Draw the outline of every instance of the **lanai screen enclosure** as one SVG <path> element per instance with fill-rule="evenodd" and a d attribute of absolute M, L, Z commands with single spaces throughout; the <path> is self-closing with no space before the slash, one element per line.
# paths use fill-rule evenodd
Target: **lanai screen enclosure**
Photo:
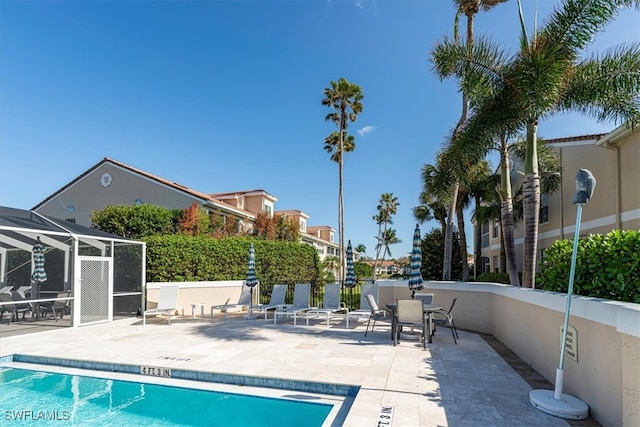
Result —
<path fill-rule="evenodd" d="M 110 321 L 119 316 L 134 316 L 143 305 L 144 295 L 146 247 L 144 242 L 132 241 L 104 232 L 40 214 L 36 212 L 0 206 L 0 289 L 15 291 L 22 287 L 31 287 L 26 301 L 34 306 L 57 297 L 60 292 L 71 291 L 72 302 L 70 313 L 72 327 Z M 39 241 L 44 247 L 46 281 L 34 280 L 34 249 Z"/>

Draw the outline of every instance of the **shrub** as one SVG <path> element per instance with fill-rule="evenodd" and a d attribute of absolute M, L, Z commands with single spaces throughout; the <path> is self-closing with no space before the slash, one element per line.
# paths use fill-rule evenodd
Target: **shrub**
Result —
<path fill-rule="evenodd" d="M 574 294 L 629 302 L 640 303 L 640 232 L 615 230 L 605 235 L 594 235 L 579 239 L 574 280 Z M 536 279 L 543 289 L 561 292 L 567 292 L 568 288 L 573 247 L 573 240 L 560 240 L 545 251 L 540 273 Z"/>

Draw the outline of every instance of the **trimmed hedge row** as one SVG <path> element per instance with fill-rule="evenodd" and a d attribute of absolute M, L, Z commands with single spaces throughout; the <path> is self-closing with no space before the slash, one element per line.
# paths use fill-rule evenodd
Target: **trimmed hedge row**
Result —
<path fill-rule="evenodd" d="M 640 303 L 640 232 L 615 230 L 605 235 L 593 235 L 579 239 L 574 280 L 574 294 L 609 299 L 636 303 Z M 568 288 L 573 247 L 573 240 L 558 240 L 549 248 L 545 250 L 541 271 L 536 280 L 543 289 L 567 293 Z"/>
<path fill-rule="evenodd" d="M 223 280 L 245 280 L 247 272 L 248 256 L 250 244 L 254 244 L 256 259 L 256 274 L 261 283 L 269 288 L 276 283 L 294 283 L 298 282 L 317 283 L 321 276 L 320 260 L 316 249 L 311 246 L 294 242 L 259 240 L 244 238 L 230 238 L 214 239 L 206 237 L 196 237 L 176 234 L 151 236 L 144 239 L 147 244 L 147 281 L 152 282 L 212 281 Z"/>

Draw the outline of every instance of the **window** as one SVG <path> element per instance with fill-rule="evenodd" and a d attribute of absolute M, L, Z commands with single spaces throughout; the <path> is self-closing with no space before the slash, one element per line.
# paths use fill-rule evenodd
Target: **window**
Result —
<path fill-rule="evenodd" d="M 332 231 L 330 234 L 330 239 L 329 241 L 333 243 L 334 241 L 334 234 Z"/>
<path fill-rule="evenodd" d="M 301 219 L 300 224 L 300 231 L 302 232 L 306 232 L 306 221 Z"/>
<path fill-rule="evenodd" d="M 490 272 L 490 258 L 488 257 L 482 257 L 482 272 Z"/>
<path fill-rule="evenodd" d="M 539 220 L 540 224 L 547 223 L 549 222 L 549 213 L 548 200 L 548 196 L 546 193 L 542 193 L 540 197 L 540 205 Z"/>
<path fill-rule="evenodd" d="M 500 269 L 499 266 L 498 256 L 493 256 L 493 271 L 497 273 L 498 273 Z"/>
<path fill-rule="evenodd" d="M 263 204 L 263 211 L 267 213 L 270 218 L 273 217 L 273 206 L 270 202 L 264 201 Z"/>
<path fill-rule="evenodd" d="M 481 243 L 483 248 L 489 246 L 489 224 L 484 222 L 481 226 L 481 238 L 482 236 Z"/>
<path fill-rule="evenodd" d="M 493 224 L 493 238 L 495 239 L 499 237 L 499 221 L 494 221 Z"/>
<path fill-rule="evenodd" d="M 76 224 L 74 223 L 76 223 L 76 219 L 74 218 L 67 218 L 66 221 L 72 223 Z"/>

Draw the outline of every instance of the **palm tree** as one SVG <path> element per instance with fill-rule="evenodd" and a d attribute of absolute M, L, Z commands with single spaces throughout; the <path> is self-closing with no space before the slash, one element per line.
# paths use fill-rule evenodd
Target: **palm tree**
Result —
<path fill-rule="evenodd" d="M 363 244 L 359 244 L 354 248 L 358 253 L 362 254 L 366 253 L 366 246 Z"/>
<path fill-rule="evenodd" d="M 381 262 L 385 262 L 384 261 L 387 254 L 390 258 L 392 255 L 390 249 L 390 245 L 395 244 L 401 243 L 403 241 L 396 236 L 396 230 L 392 228 L 387 228 L 382 235 L 377 237 L 376 251 L 382 254 Z M 375 266 L 374 268 L 374 280 L 375 278 Z"/>
<path fill-rule="evenodd" d="M 599 121 L 636 122 L 640 119 L 638 96 L 640 92 L 640 45 L 636 43 L 608 50 L 603 54 L 580 60 L 579 55 L 593 38 L 605 25 L 613 20 L 622 7 L 640 4 L 639 0 L 572 0 L 553 11 L 546 24 L 529 39 L 520 7 L 521 39 L 519 51 L 509 60 L 503 51 L 487 40 L 476 40 L 473 45 L 463 49 L 452 43 L 444 43 L 437 48 L 439 55 L 438 68 L 442 76 L 455 75 L 464 80 L 463 87 L 476 87 L 480 83 L 491 92 L 478 106 L 457 141 L 472 146 L 475 142 L 486 143 L 486 139 L 478 135 L 495 136 L 521 126 L 526 127 L 526 153 L 523 184 L 524 216 L 523 286 L 535 288 L 535 272 L 539 219 L 540 181 L 537 146 L 537 128 L 540 120 L 558 112 L 576 111 L 587 114 Z"/>
<path fill-rule="evenodd" d="M 336 110 L 326 115 L 325 120 L 331 121 L 335 123 L 338 129 L 337 148 L 336 153 L 332 155 L 332 160 L 337 160 L 339 167 L 339 189 L 338 206 L 339 240 L 340 280 L 344 280 L 344 270 L 345 266 L 344 259 L 345 255 L 344 238 L 344 211 L 343 188 L 343 154 L 347 147 L 347 143 L 353 143 L 353 137 L 349 138 L 346 132 L 349 124 L 356 121 L 358 115 L 362 112 L 363 106 L 361 102 L 364 97 L 362 93 L 362 89 L 356 84 L 348 82 L 343 76 L 337 81 L 330 81 L 330 87 L 324 89 L 324 99 L 322 99 L 322 104 Z M 333 140 L 331 135 L 325 139 L 325 149 Z M 352 147 L 356 147 L 354 143 Z"/>
<path fill-rule="evenodd" d="M 389 238 L 388 234 L 389 226 L 394 223 L 392 218 L 397 212 L 399 204 L 398 199 L 391 193 L 383 193 L 380 198 L 377 208 L 378 213 L 372 217 L 378 225 L 378 234 L 376 238 L 378 242 L 376 246 L 376 251 L 374 269 L 374 281 L 375 279 L 375 273 L 381 250 L 386 248 L 388 251 L 388 243 Z M 384 251 L 383 253 L 383 261 L 384 259 Z"/>
<path fill-rule="evenodd" d="M 481 9 L 486 11 L 507 0 L 454 0 L 454 5 L 457 9 L 454 28 L 454 43 L 459 44 L 458 27 L 458 20 L 461 14 L 465 15 L 467 19 L 466 34 L 466 46 L 470 48 L 473 44 L 474 32 L 474 22 L 475 16 Z M 449 171 L 454 177 L 454 182 L 451 188 L 451 193 L 449 206 L 447 211 L 445 237 L 443 264 L 443 280 L 451 280 L 451 267 L 453 236 L 453 217 L 457 204 L 458 193 L 460 189 L 459 174 L 464 172 L 459 168 L 454 168 Z M 470 97 L 471 93 L 461 86 L 462 98 L 462 107 L 460 117 L 456 125 L 449 138 L 451 144 L 457 139 L 467 120 L 470 106 Z M 441 78 L 445 76 L 439 74 Z"/>
<path fill-rule="evenodd" d="M 423 189 L 419 196 L 420 205 L 413 208 L 413 214 L 416 220 L 421 224 L 429 220 L 434 219 L 438 221 L 444 235 L 446 228 L 446 220 L 448 200 L 450 195 L 448 191 L 450 187 L 450 183 L 448 175 L 440 171 L 439 167 L 429 164 L 425 164 L 422 169 L 421 174 Z"/>

